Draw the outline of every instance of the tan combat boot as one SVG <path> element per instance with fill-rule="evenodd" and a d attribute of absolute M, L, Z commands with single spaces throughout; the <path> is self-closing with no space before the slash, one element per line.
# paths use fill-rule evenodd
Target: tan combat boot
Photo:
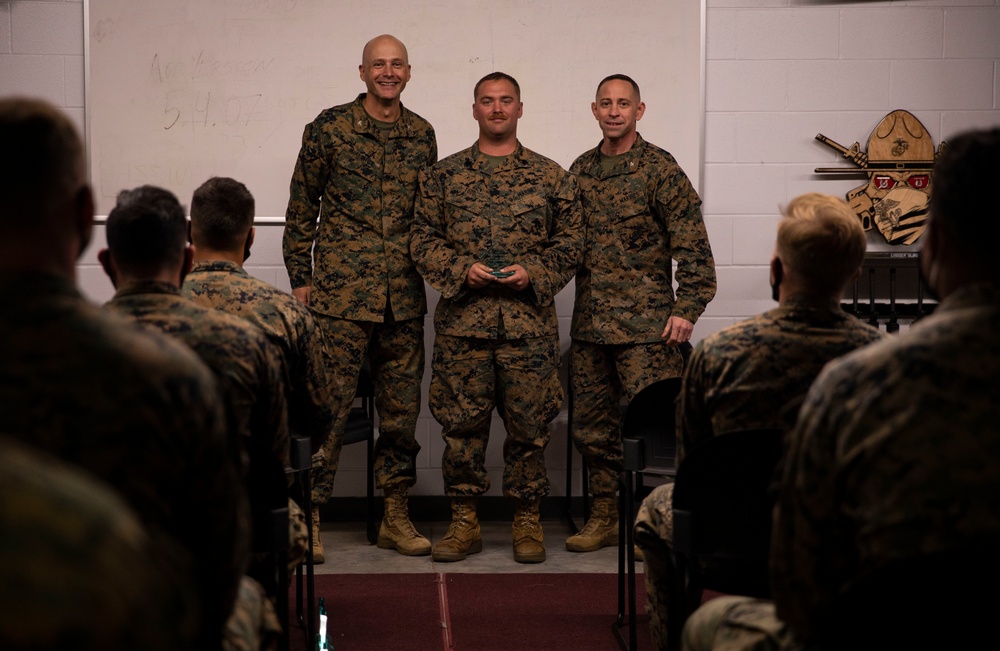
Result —
<path fill-rule="evenodd" d="M 543 541 L 543 533 L 539 518 L 539 500 L 518 500 L 515 509 L 513 528 L 513 548 L 515 561 L 521 563 L 537 563 L 545 561 L 545 551 Z"/>
<path fill-rule="evenodd" d="M 618 544 L 619 535 L 619 522 L 616 498 L 612 497 L 596 497 L 594 501 L 590 517 L 582 529 L 576 534 L 566 540 L 566 549 L 573 552 L 588 552 L 595 551 L 605 546 L 614 546 Z"/>
<path fill-rule="evenodd" d="M 321 564 L 325 562 L 324 550 L 320 536 L 320 519 L 319 510 L 314 506 L 312 513 L 312 521 L 311 525 L 312 535 L 312 548 L 313 564 Z"/>
<path fill-rule="evenodd" d="M 407 493 L 405 488 L 385 488 L 385 513 L 380 528 L 377 541 L 377 547 L 385 549 L 396 549 L 401 555 L 412 556 L 420 556 L 429 554 L 431 550 L 431 544 L 429 540 L 417 532 L 408 515 Z"/>
<path fill-rule="evenodd" d="M 432 557 L 434 561 L 449 562 L 464 560 L 468 554 L 482 552 L 482 538 L 475 507 L 475 498 L 454 498 L 452 502 L 452 520 L 448 530 L 443 539 L 433 546 Z"/>

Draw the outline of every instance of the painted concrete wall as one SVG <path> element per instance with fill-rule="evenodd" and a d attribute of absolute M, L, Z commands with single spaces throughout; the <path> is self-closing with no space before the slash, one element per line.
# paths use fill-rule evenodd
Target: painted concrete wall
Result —
<path fill-rule="evenodd" d="M 994 0 L 929 0 L 862 2 L 807 0 L 707 0 L 707 49 L 706 150 L 702 190 L 706 220 L 718 268 L 719 292 L 694 331 L 696 339 L 772 306 L 767 279 L 778 206 L 802 192 L 816 190 L 842 195 L 860 182 L 817 177 L 813 168 L 844 164 L 838 155 L 812 138 L 820 132 L 845 145 L 865 140 L 881 118 L 893 109 L 907 109 L 919 118 L 936 142 L 967 128 L 1000 124 L 1000 5 Z M 83 6 L 82 0 L 0 2 L 0 95 L 21 94 L 40 96 L 64 108 L 83 130 L 85 112 Z M 424 406 L 417 433 L 423 449 L 418 459 L 419 479 L 413 494 L 441 494 L 441 431 Z M 280 253 L 281 226 L 261 225 L 248 269 L 257 276 L 288 290 Z M 80 264 L 79 281 L 88 296 L 103 303 L 113 291 L 96 262 L 96 249 L 104 244 L 101 230 Z M 339 495 L 362 495 L 365 461 L 362 446 L 345 449 L 336 488 Z M 554 496 L 564 491 L 566 437 L 564 413 L 556 423 L 547 456 Z M 488 456 L 493 484 L 490 494 L 499 494 L 502 426 L 496 421 Z M 565 353 L 572 302 L 572 285 L 557 298 Z M 649 65 L 669 68 L 650 47 Z M 670 119 L 649 106 L 644 120 Z M 592 138 L 580 143 L 581 152 L 599 137 L 596 127 Z M 428 321 L 428 352 L 432 330 Z"/>

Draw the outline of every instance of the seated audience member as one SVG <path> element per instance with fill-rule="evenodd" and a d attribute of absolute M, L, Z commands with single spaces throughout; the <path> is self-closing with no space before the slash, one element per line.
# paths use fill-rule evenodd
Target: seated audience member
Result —
<path fill-rule="evenodd" d="M 0 648 L 45 651 L 134 651 L 186 651 L 192 643 L 197 615 L 192 611 L 194 584 L 184 580 L 163 548 L 155 544 L 128 505 L 99 479 L 44 453 L 0 435 L 0 529 L 4 541 L 0 546 L 0 603 L 4 604 L 0 624 Z"/>
<path fill-rule="evenodd" d="M 238 455 L 246 448 L 244 437 L 250 436 L 250 463 L 287 465 L 289 445 L 283 366 L 279 351 L 260 329 L 244 319 L 196 304 L 180 294 L 180 286 L 192 263 L 192 248 L 187 245 L 187 222 L 183 208 L 173 193 L 155 186 L 145 186 L 122 192 L 108 217 L 106 231 L 108 247 L 99 253 L 99 260 L 118 290 L 106 306 L 137 322 L 159 329 L 189 345 L 215 374 L 226 403 L 234 452 Z M 272 612 L 258 595 L 262 592 L 250 577 L 244 577 L 238 596 L 236 610 L 227 626 L 227 645 L 234 631 L 244 637 L 238 648 L 257 648 L 255 640 L 261 637 L 259 630 L 250 630 L 246 622 L 277 624 Z M 294 501 L 289 500 L 289 563 L 292 568 L 306 555 L 306 527 L 303 512 Z M 254 558 L 249 574 L 267 580 L 272 566 L 268 560 Z M 262 512 L 256 502 L 269 500 L 267 495 L 256 496 L 267 487 L 248 485 L 253 514 Z M 265 609 L 272 617 L 253 616 Z M 256 478 L 252 470 L 247 480 Z"/>
<path fill-rule="evenodd" d="M 255 204 L 253 197 L 242 183 L 226 177 L 213 177 L 200 186 L 193 195 L 191 207 L 191 237 L 194 248 L 195 265 L 184 281 L 183 293 L 198 304 L 230 313 L 245 319 L 261 328 L 281 351 L 285 375 L 290 427 L 293 433 L 311 437 L 314 453 L 332 433 L 335 415 L 330 408 L 330 379 L 327 375 L 324 357 L 327 353 L 322 336 L 308 308 L 288 294 L 248 274 L 241 265 L 250 255 L 255 233 L 253 223 Z M 313 510 L 313 558 L 315 563 L 323 563 L 323 551 L 319 536 L 318 511 Z"/>
<path fill-rule="evenodd" d="M 785 209 L 778 226 L 776 248 L 771 261 L 771 292 L 780 305 L 762 314 L 722 330 L 701 341 L 694 350 L 684 376 L 678 408 L 679 460 L 685 451 L 716 435 L 739 429 L 787 427 L 794 422 L 795 409 L 826 362 L 884 337 L 883 333 L 841 310 L 839 302 L 846 287 L 859 273 L 867 243 L 860 221 L 842 199 L 811 192 L 793 199 Z M 645 578 L 649 599 L 653 637 L 660 649 L 666 647 L 665 608 L 668 587 L 666 566 L 672 535 L 671 503 L 673 483 L 657 487 L 644 502 L 636 519 L 636 540 L 646 561 Z"/>
<path fill-rule="evenodd" d="M 686 649 L 913 648 L 977 648 L 985 631 L 991 631 L 996 600 L 979 592 L 994 589 L 997 563 L 993 558 L 1000 542 L 1000 268 L 996 266 L 995 243 L 984 235 L 991 213 L 989 189 L 1000 172 L 1000 129 L 965 133 L 951 140 L 935 165 L 928 226 L 923 241 L 921 268 L 930 289 L 942 299 L 936 311 L 902 335 L 848 355 L 829 364 L 810 388 L 788 442 L 780 477 L 771 554 L 773 602 L 734 597 L 715 599 L 698 610 L 684 629 Z M 950 560 L 945 568 L 933 566 L 942 557 Z M 878 577 L 895 576 L 879 588 Z M 950 584 L 943 591 L 937 580 Z"/>
<path fill-rule="evenodd" d="M 184 555 L 183 575 L 195 584 L 201 623 L 195 649 L 217 649 L 248 558 L 248 528 L 246 499 L 227 442 L 225 415 L 211 371 L 186 347 L 154 331 L 141 331 L 134 325 L 87 302 L 75 287 L 75 264 L 91 237 L 94 207 L 91 189 L 86 182 L 82 140 L 67 117 L 43 101 L 3 98 L 0 102 L 0 278 L 0 411 L 6 433 L 92 472 L 120 492 L 146 526 L 155 545 L 175 545 Z"/>
<path fill-rule="evenodd" d="M 108 247 L 99 253 L 99 259 L 117 290 L 108 307 L 137 322 L 157 328 L 187 344 L 215 374 L 228 407 L 229 425 L 238 449 L 243 447 L 242 437 L 249 436 L 257 441 L 260 449 L 271 451 L 276 459 L 287 462 L 289 444 L 286 406 L 280 353 L 259 328 L 245 320 L 220 311 L 202 306 L 181 295 L 180 287 L 192 264 L 192 248 L 187 245 L 187 221 L 184 209 L 171 192 L 153 185 L 119 193 L 116 206 L 109 213 L 106 229 Z"/>

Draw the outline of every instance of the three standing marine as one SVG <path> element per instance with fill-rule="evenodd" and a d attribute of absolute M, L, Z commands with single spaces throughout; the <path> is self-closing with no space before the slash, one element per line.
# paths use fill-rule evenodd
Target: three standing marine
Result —
<path fill-rule="evenodd" d="M 476 144 L 437 163 L 435 132 L 427 122 L 401 105 L 400 95 L 411 75 L 406 49 L 396 38 L 384 34 L 367 43 L 359 71 L 369 90 L 352 103 L 325 110 L 307 126 L 292 181 L 284 241 L 285 260 L 295 296 L 313 308 L 330 347 L 338 416 L 334 434 L 318 455 L 315 500 L 327 501 L 358 374 L 366 354 L 370 357 L 381 427 L 375 462 L 377 485 L 386 491 L 386 512 L 377 544 L 413 556 L 432 552 L 431 543 L 417 532 L 408 518 L 406 491 L 415 482 L 416 427 L 423 365 L 424 280 L 442 294 L 434 315 L 435 333 L 429 407 L 443 428 L 445 493 L 452 498 L 452 522 L 444 538 L 432 547 L 435 561 L 457 561 L 483 548 L 474 500 L 489 489 L 485 455 L 494 407 L 505 424 L 503 492 L 515 500 L 514 555 L 519 562 L 539 562 L 546 558 L 538 504 L 549 488 L 544 459 L 549 429 L 563 402 L 555 295 L 577 274 L 572 353 L 573 438 L 592 469 L 590 489 L 597 499 L 587 526 L 566 542 L 569 550 L 587 551 L 618 542 L 614 497 L 622 461 L 617 402 L 660 378 L 680 375 L 682 362 L 676 346 L 690 338 L 693 324 L 715 292 L 714 266 L 700 211 L 700 199 L 671 155 L 643 141 L 634 128 L 644 109 L 635 82 L 618 74 L 602 81 L 593 110 L 604 135 L 601 146 L 579 157 L 568 174 L 556 163 L 525 148 L 517 139 L 517 122 L 523 111 L 518 82 L 502 72 L 488 74 L 475 85 L 473 115 L 480 127 Z M 678 263 L 676 300 L 672 286 L 671 257 Z"/>

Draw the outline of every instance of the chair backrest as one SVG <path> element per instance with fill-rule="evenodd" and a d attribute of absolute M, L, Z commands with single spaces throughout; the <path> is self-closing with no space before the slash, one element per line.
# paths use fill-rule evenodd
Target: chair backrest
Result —
<path fill-rule="evenodd" d="M 680 552 L 721 562 L 744 561 L 763 561 L 765 565 L 769 553 L 773 500 L 771 489 L 774 473 L 782 452 L 782 429 L 775 428 L 734 431 L 716 436 L 697 446 L 686 455 L 677 472 L 672 500 L 674 535 L 674 549 Z"/>
<path fill-rule="evenodd" d="M 637 472 L 649 472 L 658 470 L 671 475 L 675 467 L 676 451 L 676 399 L 680 391 L 682 381 L 680 376 L 657 381 L 643 388 L 629 403 L 623 415 L 622 432 L 626 469 Z"/>

